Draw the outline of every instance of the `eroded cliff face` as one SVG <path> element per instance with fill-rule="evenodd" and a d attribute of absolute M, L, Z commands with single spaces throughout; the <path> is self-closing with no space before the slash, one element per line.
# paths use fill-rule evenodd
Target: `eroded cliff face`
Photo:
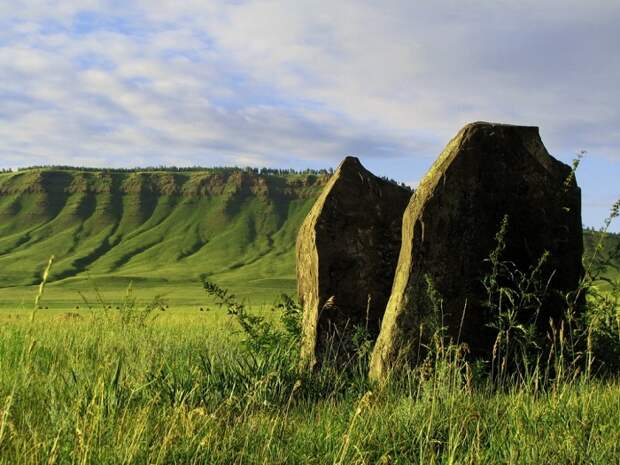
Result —
<path fill-rule="evenodd" d="M 324 185 L 327 180 L 327 175 L 307 174 L 295 174 L 283 175 L 261 174 L 241 169 L 230 168 L 200 171 L 176 172 L 156 171 L 132 172 L 107 170 L 97 171 L 60 170 L 54 169 L 36 169 L 0 174 L 0 195 L 27 193 L 92 193 L 115 192 L 121 194 L 135 194 L 145 192 L 163 195 L 183 195 L 188 196 L 211 195 L 219 195 L 232 192 L 242 192 L 267 198 L 272 191 L 276 195 L 290 195 L 296 197 L 307 195 L 314 195 L 313 188 Z"/>
<path fill-rule="evenodd" d="M 0 287 L 36 283 L 40 277 L 40 268 L 51 254 L 57 256 L 51 279 L 78 276 L 86 272 L 140 275 L 144 273 L 196 277 L 204 273 L 216 273 L 251 265 L 263 274 L 273 265 L 273 276 L 294 282 L 294 245 L 296 232 L 305 215 L 327 180 L 326 174 L 266 174 L 234 169 L 182 172 L 129 172 L 34 169 L 0 175 Z"/>

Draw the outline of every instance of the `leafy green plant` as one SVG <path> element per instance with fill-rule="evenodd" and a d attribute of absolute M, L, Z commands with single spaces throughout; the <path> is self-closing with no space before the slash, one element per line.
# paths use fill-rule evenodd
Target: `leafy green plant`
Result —
<path fill-rule="evenodd" d="M 292 342 L 296 343 L 301 339 L 302 329 L 302 314 L 303 310 L 300 304 L 287 294 L 283 293 L 280 297 L 280 301 L 276 303 L 275 310 L 280 311 L 280 319 L 285 332 L 285 336 Z"/>
<path fill-rule="evenodd" d="M 230 292 L 203 277 L 203 287 L 209 296 L 215 299 L 216 305 L 225 308 L 228 314 L 234 318 L 240 328 L 242 351 L 235 356 L 235 369 L 231 370 L 230 363 L 223 364 L 217 355 L 205 354 L 202 365 L 211 395 L 219 390 L 219 395 L 230 396 L 231 389 L 236 389 L 238 393 L 237 399 L 261 399 L 270 405 L 290 404 L 294 392 L 297 399 L 314 399 L 344 396 L 351 392 L 365 392 L 369 386 L 366 376 L 372 345 L 368 332 L 362 327 L 354 329 L 352 338 L 357 352 L 343 364 L 339 358 L 338 343 L 334 341 L 320 369 L 314 372 L 299 370 L 302 307 L 288 295 L 282 295 L 280 300 L 271 310 L 279 312 L 279 319 L 274 323 L 262 316 L 254 314 Z"/>
<path fill-rule="evenodd" d="M 599 370 L 608 373 L 615 374 L 620 372 L 620 240 L 610 247 L 606 247 L 609 228 L 613 220 L 620 216 L 620 199 L 612 205 L 609 216 L 605 219 L 603 227 L 597 232 L 598 239 L 591 255 L 585 258 L 585 267 L 586 272 L 581 286 L 586 296 L 587 308 L 582 324 L 588 334 L 588 348 L 591 354 L 591 360 Z"/>
<path fill-rule="evenodd" d="M 297 342 L 301 331 L 300 321 L 301 313 L 298 307 L 290 297 L 286 296 L 276 307 L 282 314 L 283 330 L 276 328 L 263 317 L 251 313 L 244 304 L 238 301 L 234 294 L 212 282 L 208 281 L 205 276 L 202 283 L 207 294 L 214 298 L 217 306 L 226 309 L 228 315 L 233 316 L 239 325 L 244 335 L 242 342 L 249 350 L 255 353 L 268 350 L 276 350 L 279 346 Z"/>
<path fill-rule="evenodd" d="M 514 262 L 502 258 L 507 245 L 505 240 L 509 224 L 509 216 L 504 216 L 495 238 L 496 246 L 485 261 L 490 265 L 490 272 L 483 277 L 482 281 L 487 297 L 485 304 L 490 320 L 488 324 L 496 333 L 491 362 L 491 376 L 504 383 L 511 374 L 517 374 L 522 380 L 529 377 L 531 368 L 536 365 L 545 336 L 538 329 L 539 314 L 548 291 L 552 276 L 546 277 L 542 275 L 543 266 L 549 257 L 548 252 L 543 253 L 535 265 L 526 271 L 519 270 Z"/>

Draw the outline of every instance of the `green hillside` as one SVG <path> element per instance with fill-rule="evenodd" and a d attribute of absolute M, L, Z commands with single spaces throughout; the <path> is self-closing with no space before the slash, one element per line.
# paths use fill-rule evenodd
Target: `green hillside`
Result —
<path fill-rule="evenodd" d="M 584 261 L 587 267 L 590 261 L 593 262 L 592 271 L 597 272 L 606 277 L 614 279 L 620 279 L 620 234 L 608 233 L 601 235 L 601 233 L 593 230 L 586 230 L 584 233 L 584 246 L 585 250 L 584 257 Z M 595 253 L 598 243 L 603 247 Z M 594 254 L 595 260 L 591 260 Z"/>
<path fill-rule="evenodd" d="M 103 171 L 55 169 L 34 169 L 0 175 L 0 305 L 25 299 L 31 303 L 32 289 L 27 287 L 37 284 L 50 255 L 56 256 L 47 293 L 51 300 L 81 301 L 79 292 L 93 291 L 95 287 L 117 294 L 132 281 L 135 289 L 166 294 L 172 299 L 190 302 L 202 297 L 199 281 L 203 274 L 243 295 L 265 301 L 282 291 L 293 292 L 295 288 L 294 246 L 297 229 L 326 180 L 327 174 L 266 174 L 255 170 L 219 169 L 180 171 Z"/>
<path fill-rule="evenodd" d="M 203 275 L 256 304 L 271 302 L 281 292 L 295 293 L 294 245 L 298 228 L 329 176 L 328 172 L 302 173 L 224 168 L 177 170 L 107 170 L 52 168 L 34 168 L 12 173 L 0 173 L 0 307 L 21 305 L 30 308 L 48 258 L 52 255 L 56 256 L 45 297 L 46 305 L 61 307 L 80 305 L 83 300 L 81 294 L 93 301 L 100 292 L 105 300 L 119 300 L 131 281 L 138 296 L 145 299 L 161 293 L 177 306 L 196 306 L 205 300 L 199 280 Z M 607 235 L 604 240 L 605 254 L 620 246 L 620 235 Z M 599 238 L 598 232 L 585 231 L 586 258 Z M 612 276 L 616 273 L 611 266 L 605 273 Z M 620 259 L 610 261 L 620 268 Z"/>

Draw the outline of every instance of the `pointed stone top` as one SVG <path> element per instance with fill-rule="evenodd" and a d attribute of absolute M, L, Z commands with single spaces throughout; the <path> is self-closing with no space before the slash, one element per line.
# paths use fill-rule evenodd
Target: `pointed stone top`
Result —
<path fill-rule="evenodd" d="M 366 169 L 355 156 L 347 156 L 342 161 L 300 227 L 296 245 L 298 294 L 304 309 L 301 351 L 302 366 L 310 368 L 332 352 L 331 346 L 342 353 L 344 363 L 354 352 L 353 329 L 363 326 L 372 338 L 376 337 L 392 285 L 396 262 L 400 248 L 402 216 L 412 194 L 409 190 L 376 176 Z"/>
<path fill-rule="evenodd" d="M 354 178 L 357 179 L 360 175 L 364 178 L 370 178 L 374 179 L 375 177 L 372 173 L 365 168 L 357 157 L 353 156 L 346 156 L 339 165 L 336 170 L 334 174 L 333 179 L 350 179 Z"/>
<path fill-rule="evenodd" d="M 479 121 L 466 124 L 461 130 L 462 131 L 468 129 L 483 129 L 487 128 L 494 129 L 492 128 L 502 129 L 506 129 L 523 130 L 527 131 L 534 130 L 538 131 L 540 129 L 536 126 L 528 126 L 518 125 L 506 123 L 502 123 Z"/>
<path fill-rule="evenodd" d="M 543 143 L 537 126 L 524 126 L 509 124 L 478 121 L 466 124 L 459 131 L 449 142 L 429 171 L 421 181 L 418 188 L 423 190 L 433 184 L 438 183 L 445 170 L 456 158 L 472 151 L 477 152 L 482 151 L 491 156 L 505 156 L 506 152 L 518 146 L 522 146 L 529 155 L 547 170 L 549 174 L 555 177 L 559 176 L 565 179 L 570 169 L 549 154 Z M 488 145 L 490 141 L 494 141 L 492 145 Z"/>
<path fill-rule="evenodd" d="M 346 156 L 343 160 L 338 167 L 338 170 L 358 170 L 365 169 L 358 158 L 354 156 Z"/>

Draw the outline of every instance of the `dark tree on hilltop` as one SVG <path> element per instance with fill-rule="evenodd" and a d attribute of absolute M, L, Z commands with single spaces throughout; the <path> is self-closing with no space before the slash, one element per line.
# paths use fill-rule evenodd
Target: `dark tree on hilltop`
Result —
<path fill-rule="evenodd" d="M 132 168 L 110 168 L 88 167 L 82 167 L 63 165 L 35 165 L 26 167 L 18 168 L 20 172 L 31 170 L 81 171 L 86 172 L 111 173 L 163 172 L 185 173 L 194 172 L 221 173 L 228 174 L 238 172 L 242 172 L 260 175 L 273 175 L 277 176 L 298 175 L 306 175 L 310 174 L 317 175 L 333 174 L 333 169 L 306 169 L 302 170 L 269 168 L 241 167 L 219 166 L 212 167 L 194 166 L 185 167 L 167 166 L 152 166 Z M 10 172 L 10 170 L 2 170 L 1 172 Z"/>

